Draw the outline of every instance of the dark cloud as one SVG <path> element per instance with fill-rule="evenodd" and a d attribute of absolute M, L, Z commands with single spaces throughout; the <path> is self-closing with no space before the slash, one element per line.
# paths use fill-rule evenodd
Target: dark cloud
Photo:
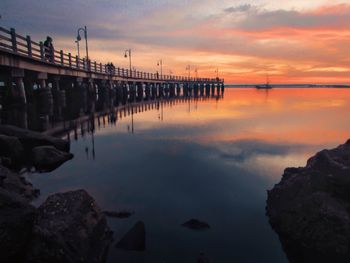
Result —
<path fill-rule="evenodd" d="M 245 12 L 251 9 L 252 6 L 249 4 L 245 4 L 237 6 L 224 9 L 225 12 L 229 13 L 244 12 Z"/>

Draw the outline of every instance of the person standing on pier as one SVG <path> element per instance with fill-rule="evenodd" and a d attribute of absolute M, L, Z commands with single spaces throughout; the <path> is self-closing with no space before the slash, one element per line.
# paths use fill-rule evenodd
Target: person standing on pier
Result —
<path fill-rule="evenodd" d="M 53 62 L 54 62 L 54 47 L 52 42 L 53 42 L 52 38 L 49 36 L 48 35 L 44 43 L 45 51 L 45 57 L 48 61 Z"/>

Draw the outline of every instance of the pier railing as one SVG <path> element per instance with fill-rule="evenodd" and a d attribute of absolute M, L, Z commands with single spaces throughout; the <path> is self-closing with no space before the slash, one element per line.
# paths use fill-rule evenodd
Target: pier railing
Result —
<path fill-rule="evenodd" d="M 20 35 L 15 32 L 15 29 L 11 28 L 10 30 L 0 27 L 0 50 L 2 50 L 45 63 L 56 66 L 96 73 L 125 78 L 152 80 L 167 81 L 183 81 L 214 82 L 223 82 L 223 79 L 197 78 L 169 75 L 163 75 L 133 70 L 112 66 L 109 64 L 103 64 L 99 62 L 85 59 L 73 54 L 64 52 L 63 50 L 57 50 L 46 47 L 43 42 L 34 42 L 29 35 L 25 37 Z"/>

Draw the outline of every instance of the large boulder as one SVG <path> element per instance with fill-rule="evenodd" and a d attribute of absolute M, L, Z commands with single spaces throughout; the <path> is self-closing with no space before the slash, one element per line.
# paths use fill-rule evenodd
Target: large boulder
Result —
<path fill-rule="evenodd" d="M 41 172 L 49 172 L 54 170 L 68 160 L 69 160 L 73 158 L 73 154 L 61 151 L 57 149 L 53 146 L 39 146 L 32 149 L 32 158 L 33 164 L 36 169 Z"/>
<path fill-rule="evenodd" d="M 68 141 L 58 138 L 41 134 L 41 133 L 28 130 L 9 125 L 0 125 L 0 134 L 17 137 L 22 144 L 26 152 L 30 152 L 33 148 L 39 146 L 50 145 L 62 151 L 69 151 L 70 146 Z"/>
<path fill-rule="evenodd" d="M 323 150 L 308 160 L 306 167 L 292 168 L 287 168 L 284 173 L 281 182 L 274 186 L 272 190 L 268 191 L 267 208 L 267 214 L 270 220 L 270 224 L 279 236 L 286 254 L 291 262 L 349 262 L 350 258 L 350 139 L 347 143 L 331 150 Z"/>
<path fill-rule="evenodd" d="M 26 180 L 24 176 L 17 174 L 11 171 L 7 168 L 0 165 L 0 188 L 2 188 L 10 192 L 16 193 L 25 199 L 29 201 L 30 201 L 37 197 L 40 193 L 38 189 L 34 189 L 32 184 Z"/>
<path fill-rule="evenodd" d="M 20 163 L 24 152 L 22 145 L 18 139 L 18 138 L 11 136 L 4 135 L 0 134 L 0 156 L 9 158 L 11 161 L 11 165 L 16 165 Z"/>
<path fill-rule="evenodd" d="M 60 263 L 82 262 L 89 263 L 99 263 L 104 261 L 112 238 L 112 233 L 107 225 L 105 217 L 96 204 L 93 198 L 84 190 L 77 190 L 64 193 L 60 193 L 49 196 L 45 202 L 38 209 L 39 214 L 36 220 L 33 235 L 34 235 L 29 248 L 26 263 L 45 263 L 49 262 Z"/>
<path fill-rule="evenodd" d="M 0 188 L 0 262 L 11 262 L 15 263 L 20 262 L 24 262 L 25 253 L 24 252 L 30 242 L 32 230 L 36 214 L 36 209 L 29 204 L 27 200 L 24 199 L 17 194 Z"/>

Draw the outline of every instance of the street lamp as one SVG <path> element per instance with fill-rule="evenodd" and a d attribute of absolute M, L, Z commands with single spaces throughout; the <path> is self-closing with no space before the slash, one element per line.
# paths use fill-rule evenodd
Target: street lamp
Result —
<path fill-rule="evenodd" d="M 198 70 L 199 69 L 195 68 L 195 75 L 197 79 L 198 77 Z"/>
<path fill-rule="evenodd" d="M 87 33 L 87 28 L 85 25 L 84 28 L 79 28 L 77 32 L 77 40 L 78 42 L 81 41 L 80 31 L 83 31 L 84 33 L 85 42 L 86 46 L 86 58 L 88 62 L 89 58 L 88 53 L 88 48 Z M 79 50 L 78 51 L 79 53 Z"/>
<path fill-rule="evenodd" d="M 215 71 L 216 75 L 217 80 L 219 77 L 218 76 L 219 72 L 218 67 Z"/>
<path fill-rule="evenodd" d="M 190 79 L 190 75 L 191 67 L 192 66 L 188 65 L 186 66 L 186 70 L 188 70 L 188 76 Z"/>
<path fill-rule="evenodd" d="M 79 41 L 77 40 L 74 42 L 77 44 L 78 58 L 80 58 L 80 50 Z"/>
<path fill-rule="evenodd" d="M 125 52 L 124 57 L 127 58 L 129 57 L 129 65 L 130 73 L 132 71 L 131 60 L 131 49 L 126 49 Z"/>
<path fill-rule="evenodd" d="M 160 75 L 162 79 L 162 63 L 163 63 L 161 58 L 158 62 L 157 60 L 157 66 L 160 66 Z"/>

